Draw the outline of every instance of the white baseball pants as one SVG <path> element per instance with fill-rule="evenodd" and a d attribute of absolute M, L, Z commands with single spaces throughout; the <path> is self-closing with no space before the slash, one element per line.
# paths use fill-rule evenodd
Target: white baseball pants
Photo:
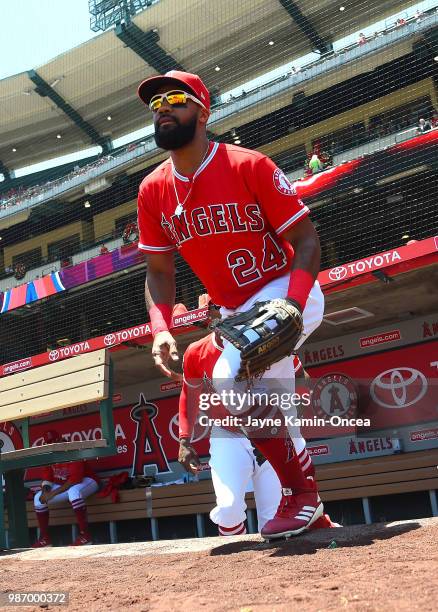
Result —
<path fill-rule="evenodd" d="M 210 513 L 210 517 L 213 522 L 223 527 L 230 528 L 243 522 L 246 518 L 245 492 L 254 491 L 258 520 L 258 531 L 262 529 L 265 523 L 274 516 L 281 498 L 281 486 L 278 478 L 270 463 L 266 461 L 260 466 L 257 462 L 252 446 L 248 439 L 242 434 L 230 432 L 218 427 L 213 427 L 210 440 L 210 462 L 212 479 L 216 496 L 216 505 Z"/>
<path fill-rule="evenodd" d="M 68 501 L 70 502 L 78 500 L 84 500 L 98 490 L 98 485 L 96 481 L 89 477 L 85 477 L 80 483 L 71 486 L 68 490 L 63 492 L 49 500 L 48 504 L 44 504 L 40 501 L 40 497 L 43 491 L 38 491 L 34 497 L 34 506 L 36 511 L 40 511 L 44 510 L 49 506 L 62 502 Z M 58 489 L 62 485 L 56 484 L 52 484 L 52 490 Z"/>

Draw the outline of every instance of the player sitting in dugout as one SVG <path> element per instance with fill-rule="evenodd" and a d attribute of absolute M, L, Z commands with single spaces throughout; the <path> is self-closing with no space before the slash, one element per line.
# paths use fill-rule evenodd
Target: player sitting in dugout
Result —
<path fill-rule="evenodd" d="M 71 546 L 80 546 L 92 544 L 92 540 L 89 530 L 87 517 L 86 498 L 95 493 L 99 487 L 99 479 L 86 460 L 66 463 L 55 464 L 43 467 L 43 476 L 41 486 L 41 491 L 37 492 L 34 498 L 34 505 L 40 533 L 39 537 L 32 548 L 40 548 L 52 546 L 49 531 L 49 506 L 58 503 L 67 501 L 71 503 L 79 529 L 79 534 Z M 62 436 L 55 430 L 49 430 L 44 433 L 44 444 L 62 442 Z"/>

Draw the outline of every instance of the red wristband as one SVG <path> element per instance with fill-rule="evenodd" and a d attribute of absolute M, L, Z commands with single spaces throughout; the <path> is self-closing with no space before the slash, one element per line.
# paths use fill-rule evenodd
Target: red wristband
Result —
<path fill-rule="evenodd" d="M 296 269 L 291 272 L 287 294 L 287 297 L 295 301 L 304 310 L 309 294 L 315 282 L 315 280 L 309 272 L 301 269 Z"/>
<path fill-rule="evenodd" d="M 154 304 L 149 310 L 151 329 L 152 335 L 154 338 L 156 334 L 161 331 L 168 331 L 171 324 L 172 318 L 172 308 L 167 304 Z"/>

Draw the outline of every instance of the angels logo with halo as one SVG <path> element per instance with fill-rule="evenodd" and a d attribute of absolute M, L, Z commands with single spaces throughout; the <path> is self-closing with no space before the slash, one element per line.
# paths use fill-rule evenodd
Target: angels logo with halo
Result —
<path fill-rule="evenodd" d="M 356 386 L 351 378 L 343 374 L 337 373 L 324 375 L 316 383 L 312 395 L 312 401 L 313 407 L 317 416 L 323 418 L 337 416 L 347 419 L 355 417 L 357 412 L 358 404 L 358 392 Z"/>
<path fill-rule="evenodd" d="M 296 195 L 296 191 L 293 185 L 285 175 L 281 169 L 277 168 L 274 172 L 273 177 L 273 181 L 275 186 L 278 191 L 284 195 Z"/>

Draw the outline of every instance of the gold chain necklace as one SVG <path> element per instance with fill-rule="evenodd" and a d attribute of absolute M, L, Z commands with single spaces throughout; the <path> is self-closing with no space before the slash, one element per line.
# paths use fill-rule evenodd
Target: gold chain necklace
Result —
<path fill-rule="evenodd" d="M 203 157 L 201 162 L 192 179 L 190 188 L 182 203 L 179 199 L 176 186 L 175 179 L 175 168 L 172 159 L 172 167 L 173 171 L 172 174 L 174 190 L 177 203 L 177 206 L 175 210 L 175 214 L 179 217 L 182 213 L 185 205 L 192 191 L 193 186 L 196 178 L 202 170 L 202 166 L 208 155 L 210 147 L 210 142 L 208 141 L 206 150 Z"/>

